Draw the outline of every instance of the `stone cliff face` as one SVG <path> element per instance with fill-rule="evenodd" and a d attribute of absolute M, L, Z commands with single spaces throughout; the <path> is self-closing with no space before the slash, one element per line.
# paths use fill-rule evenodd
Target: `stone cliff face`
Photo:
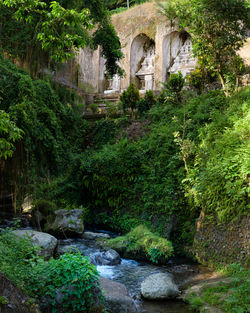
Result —
<path fill-rule="evenodd" d="M 121 47 L 124 57 L 120 63 L 125 72 L 125 76 L 121 78 L 115 77 L 110 81 L 105 74 L 105 60 L 102 55 L 100 47 L 94 51 L 88 48 L 81 49 L 75 60 L 76 64 L 74 65 L 72 74 L 72 67 L 70 65 L 71 75 L 67 75 L 63 70 L 58 75 L 59 81 L 61 76 L 65 79 L 69 79 L 71 83 L 77 82 L 77 86 L 85 93 L 116 93 L 128 88 L 130 83 L 134 82 L 139 89 L 143 92 L 148 89 L 159 90 L 162 88 L 162 82 L 167 81 L 170 73 L 176 73 L 180 70 L 184 76 L 191 72 L 196 65 L 196 61 L 192 56 L 191 52 L 192 48 L 191 37 L 186 31 L 179 31 L 177 25 L 171 29 L 169 21 L 161 14 L 155 2 L 149 2 L 130 8 L 130 9 L 112 16 L 112 21 L 120 40 Z M 250 65 L 250 52 L 249 48 L 250 42 L 250 37 L 244 47 L 240 50 L 239 54 L 245 59 L 247 64 Z M 70 76 L 74 78 L 73 82 Z"/>
<path fill-rule="evenodd" d="M 201 213 L 197 223 L 197 229 L 192 250 L 200 262 L 205 264 L 216 265 L 219 263 L 240 263 L 246 266 L 249 258 L 250 244 L 250 217 L 244 216 L 235 221 L 230 221 L 226 223 L 222 223 L 215 217 L 212 218 L 203 211 Z"/>

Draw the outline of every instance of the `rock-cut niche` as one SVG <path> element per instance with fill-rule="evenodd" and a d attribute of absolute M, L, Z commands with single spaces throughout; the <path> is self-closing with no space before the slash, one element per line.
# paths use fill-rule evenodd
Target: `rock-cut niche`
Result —
<path fill-rule="evenodd" d="M 130 82 L 134 82 L 137 88 L 144 91 L 153 89 L 154 85 L 154 76 L 155 68 L 154 64 L 155 60 L 155 42 L 143 33 L 135 37 L 131 45 L 130 58 Z"/>
<path fill-rule="evenodd" d="M 178 73 L 178 70 L 182 72 L 183 76 L 185 76 L 191 72 L 195 68 L 196 64 L 196 59 L 192 55 L 192 45 L 191 36 L 186 32 L 179 32 L 175 31 L 165 37 L 163 43 L 163 74 L 162 81 L 165 82 L 167 81 L 171 73 Z"/>

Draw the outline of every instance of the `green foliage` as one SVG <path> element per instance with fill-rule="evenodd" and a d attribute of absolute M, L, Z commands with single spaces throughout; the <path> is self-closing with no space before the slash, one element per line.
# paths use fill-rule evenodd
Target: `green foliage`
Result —
<path fill-rule="evenodd" d="M 34 271 L 33 275 L 30 279 L 27 288 L 30 292 L 36 295 L 40 299 L 46 295 L 46 298 L 49 303 L 49 306 L 52 312 L 56 312 L 60 307 L 71 312 L 78 312 L 80 311 L 89 312 L 97 301 L 94 295 L 97 292 L 99 285 L 98 281 L 99 275 L 94 265 L 91 264 L 88 258 L 84 257 L 79 252 L 72 254 L 68 253 L 63 255 L 58 259 L 51 259 L 47 262 L 41 261 L 34 265 Z M 58 296 L 58 292 L 60 293 L 61 301 L 55 301 Z M 101 299 L 99 306 L 102 307 Z M 100 296 L 97 293 L 96 296 Z"/>
<path fill-rule="evenodd" d="M 10 120 L 10 115 L 2 110 L 0 110 L 0 159 L 2 158 L 7 159 L 7 158 L 12 156 L 15 149 L 14 144 L 14 143 L 22 138 L 22 130 L 17 127 L 14 122 Z"/>
<path fill-rule="evenodd" d="M 32 276 L 33 270 L 29 263 L 31 260 L 36 259 L 38 249 L 33 246 L 27 239 L 17 237 L 14 233 L 9 231 L 0 234 L 0 271 L 7 275 L 12 282 L 16 283 L 19 287 L 24 288 L 26 287 L 25 280 L 28 277 Z"/>
<path fill-rule="evenodd" d="M 224 1 L 216 0 L 212 1 L 208 0 L 197 0 L 189 1 L 183 0 L 175 3 L 175 8 L 180 26 L 189 30 L 192 35 L 193 47 L 193 54 L 198 57 L 200 62 L 209 70 L 217 74 L 227 95 L 228 95 L 225 76 L 233 72 L 237 75 L 238 70 L 234 71 L 232 64 L 238 50 L 242 47 L 247 36 L 247 30 L 249 27 L 249 16 L 250 8 L 247 0 L 230 0 Z"/>
<path fill-rule="evenodd" d="M 249 143 L 247 139 L 250 131 L 249 126 L 249 108 L 250 100 L 248 87 L 236 96 L 231 98 L 228 106 L 220 112 L 215 112 L 212 122 L 200 129 L 200 142 L 196 154 L 193 168 L 187 178 L 187 183 L 190 184 L 188 188 L 188 194 L 193 198 L 195 205 L 206 208 L 208 212 L 217 214 L 220 219 L 223 220 L 241 215 L 247 213 L 248 209 L 248 176 L 250 165 L 248 156 L 250 151 Z"/>
<path fill-rule="evenodd" d="M 32 0 L 23 2 L 19 0 L 3 0 L 0 6 L 0 14 L 4 27 L 3 32 L 11 36 L 4 35 L 0 42 L 3 51 L 7 51 L 11 56 L 20 58 L 23 61 L 28 61 L 28 66 L 32 75 L 37 76 L 40 66 L 44 64 L 48 66 L 50 64 L 49 60 L 57 62 L 63 62 L 73 57 L 78 49 L 87 45 L 92 47 L 102 46 L 102 52 L 106 59 L 106 66 L 108 74 L 112 76 L 117 73 L 122 74 L 123 72 L 117 62 L 119 61 L 122 56 L 119 39 L 111 23 L 108 12 L 102 0 L 77 2 L 73 1 L 47 1 L 45 2 Z M 91 35 L 89 31 L 96 24 L 98 25 L 97 30 Z M 22 32 L 13 34 L 13 30 L 19 29 Z M 19 42 L 21 47 L 20 51 L 18 50 Z"/>
<path fill-rule="evenodd" d="M 142 99 L 137 102 L 137 110 L 140 116 L 146 113 L 152 106 L 156 104 L 156 98 L 152 90 L 148 90 L 150 91 L 146 91 L 145 95 Z"/>
<path fill-rule="evenodd" d="M 98 107 L 96 103 L 91 103 L 89 106 L 92 113 L 93 114 L 97 113 Z"/>
<path fill-rule="evenodd" d="M 40 301 L 46 299 L 46 306 L 45 310 L 55 312 L 60 308 L 72 312 L 78 312 L 80 311 L 89 312 L 93 305 L 97 303 L 96 307 L 98 312 L 101 312 L 103 306 L 99 289 L 99 276 L 95 266 L 91 264 L 88 258 L 82 256 L 79 252 L 72 254 L 65 254 L 56 260 L 51 258 L 48 262 L 37 256 L 37 248 L 32 245 L 28 239 L 18 237 L 11 232 L 0 233 L 0 270 L 21 288 L 25 290 L 30 295 Z M 61 300 L 57 302 L 57 298 L 60 293 Z"/>
<path fill-rule="evenodd" d="M 107 119 L 111 119 L 116 117 L 119 116 L 119 112 L 117 103 L 107 103 L 106 106 L 106 117 Z"/>
<path fill-rule="evenodd" d="M 198 67 L 188 75 L 187 76 L 187 82 L 190 87 L 195 89 L 199 95 L 201 94 L 204 89 L 205 85 L 205 74 L 203 69 Z"/>
<path fill-rule="evenodd" d="M 86 46 L 86 38 L 87 34 L 86 31 L 90 29 L 92 25 L 90 21 L 90 16 L 89 11 L 85 9 L 80 12 L 72 9 L 68 10 L 64 8 L 56 1 L 49 1 L 48 3 L 39 1 L 31 1 L 23 3 L 19 0 L 14 1 L 4 0 L 1 6 L 12 8 L 13 17 L 22 22 L 29 23 L 32 25 L 36 24 L 36 40 L 41 42 L 42 49 L 49 52 L 51 59 L 52 59 L 58 62 L 62 62 L 72 57 L 73 55 L 72 51 L 78 48 Z"/>
<path fill-rule="evenodd" d="M 136 87 L 134 83 L 131 83 L 128 88 L 128 89 L 123 91 L 122 96 L 121 94 L 120 99 L 122 103 L 123 110 L 125 113 L 128 108 L 129 108 L 133 111 L 132 112 L 136 109 L 137 104 L 140 99 L 139 91 Z"/>
<path fill-rule="evenodd" d="M 178 74 L 171 74 L 169 79 L 168 82 L 164 83 L 163 84 L 164 88 L 163 88 L 161 96 L 160 101 L 165 102 L 170 102 L 173 104 L 177 104 L 181 102 L 181 92 L 183 88 L 185 82 L 185 78 L 183 78 L 182 74 L 179 70 Z"/>
<path fill-rule="evenodd" d="M 64 103 L 60 102 L 55 92 L 52 88 L 49 82 L 40 80 L 32 80 L 28 74 L 14 66 L 11 62 L 4 60 L 0 57 L 0 98 L 1 96 L 0 110 L 5 111 L 4 116 L 0 123 L 5 123 L 7 114 L 11 119 L 12 131 L 11 135 L 14 139 L 14 131 L 20 137 L 21 132 L 23 139 L 19 145 L 20 152 L 16 156 L 17 164 L 20 160 L 20 167 L 13 170 L 13 175 L 19 171 L 19 176 L 11 178 L 12 183 L 22 178 L 24 187 L 29 179 L 29 186 L 39 176 L 44 178 L 57 173 L 61 170 L 64 170 L 72 154 L 78 152 L 81 147 L 83 140 L 83 135 L 88 127 L 86 123 L 82 122 L 81 118 L 66 101 Z"/>
<path fill-rule="evenodd" d="M 209 286 L 204 285 L 201 292 L 200 296 L 192 295 L 187 299 L 193 307 L 197 309 L 201 309 L 204 305 L 208 304 L 222 310 L 226 313 L 231 313 L 240 312 L 244 313 L 249 311 L 249 290 L 250 286 L 249 271 L 244 269 L 238 264 L 232 264 L 228 266 L 226 275 L 229 277 L 223 282 L 219 282 L 214 286 Z"/>
<path fill-rule="evenodd" d="M 94 33 L 94 39 L 93 37 L 94 45 L 96 46 L 101 45 L 103 49 L 102 50 L 102 54 L 106 61 L 105 64 L 107 71 L 108 76 L 111 77 L 116 73 L 121 76 L 125 73 L 124 72 L 117 64 L 117 63 L 123 56 L 118 35 L 116 33 L 114 26 L 109 23 L 109 21 L 103 23 L 101 27 Z"/>
<path fill-rule="evenodd" d="M 156 264 L 161 263 L 165 263 L 173 253 L 173 248 L 171 242 L 152 233 L 148 228 L 143 225 L 139 225 L 124 236 L 109 240 L 106 244 L 111 247 L 118 250 L 122 253 L 127 256 L 133 257 L 137 259 L 145 259 L 151 262 Z"/>
<path fill-rule="evenodd" d="M 0 296 L 0 304 L 4 305 L 8 304 L 8 301 L 6 297 L 4 296 Z"/>

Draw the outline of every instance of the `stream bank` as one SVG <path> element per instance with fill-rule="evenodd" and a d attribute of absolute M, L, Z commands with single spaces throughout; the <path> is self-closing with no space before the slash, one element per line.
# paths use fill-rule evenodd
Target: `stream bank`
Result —
<path fill-rule="evenodd" d="M 208 268 L 195 263 L 185 258 L 176 257 L 170 259 L 168 263 L 164 266 L 158 266 L 142 262 L 138 262 L 134 260 L 122 259 L 120 264 L 112 265 L 106 265 L 96 264 L 100 276 L 125 285 L 130 295 L 135 302 L 138 312 L 143 313 L 194 313 L 196 312 L 190 305 L 186 303 L 180 298 L 170 300 L 158 301 L 149 301 L 142 298 L 140 294 L 140 287 L 143 280 L 152 274 L 161 273 L 171 273 L 177 285 L 181 291 L 193 282 L 201 281 L 203 279 L 207 279 L 215 274 L 208 269 Z M 73 238 L 71 239 L 60 240 L 58 250 L 61 253 L 66 250 L 75 247 L 83 254 L 91 259 L 95 258 L 97 253 L 102 253 L 102 250 L 94 240 L 91 240 L 79 238 Z"/>

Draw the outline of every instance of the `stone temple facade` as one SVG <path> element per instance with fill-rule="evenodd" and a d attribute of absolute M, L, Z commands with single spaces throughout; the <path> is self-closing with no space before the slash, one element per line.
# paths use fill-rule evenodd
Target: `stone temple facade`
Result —
<path fill-rule="evenodd" d="M 87 48 L 80 51 L 76 60 L 77 68 L 75 75 L 77 76 L 77 85 L 82 91 L 89 94 L 102 93 L 106 94 L 119 93 L 128 87 L 132 81 L 142 93 L 150 89 L 159 91 L 162 87 L 162 82 L 166 82 L 171 73 L 177 73 L 181 71 L 184 77 L 195 68 L 197 61 L 192 55 L 192 47 L 191 36 L 185 31 L 180 32 L 177 26 L 171 29 L 170 22 L 160 12 L 155 2 L 149 2 L 134 7 L 121 13 L 112 16 L 112 21 L 120 40 L 121 47 L 124 57 L 121 61 L 120 65 L 125 70 L 125 76 L 121 78 L 117 75 L 110 81 L 105 75 L 105 60 L 102 56 L 100 48 L 94 51 Z"/>
<path fill-rule="evenodd" d="M 121 47 L 124 57 L 121 61 L 121 66 L 125 72 L 125 76 L 121 78 L 117 75 L 110 81 L 105 75 L 105 61 L 101 53 L 101 48 L 94 51 L 87 48 L 80 51 L 77 60 L 78 67 L 77 76 L 78 86 L 87 93 L 103 93 L 107 94 L 120 92 L 128 87 L 132 81 L 142 92 L 146 90 L 160 90 L 162 86 L 161 83 L 166 81 L 171 73 L 176 73 L 180 70 L 185 76 L 195 68 L 196 61 L 191 54 L 192 45 L 190 36 L 186 31 L 180 32 L 175 29 L 171 29 L 169 21 L 164 16 L 160 14 L 154 2 L 140 5 L 113 16 L 112 20 L 120 40 Z"/>

